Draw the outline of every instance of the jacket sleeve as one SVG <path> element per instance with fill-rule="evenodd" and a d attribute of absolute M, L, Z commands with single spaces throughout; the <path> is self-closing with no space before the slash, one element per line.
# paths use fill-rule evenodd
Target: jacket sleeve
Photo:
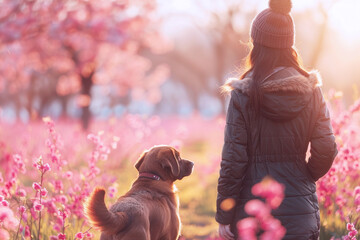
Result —
<path fill-rule="evenodd" d="M 217 222 L 226 225 L 231 223 L 235 214 L 235 205 L 240 193 L 244 175 L 248 163 L 247 146 L 247 132 L 244 117 L 240 107 L 240 99 L 236 92 L 232 91 L 226 119 L 225 133 L 220 173 L 217 190 L 218 193 L 217 198 L 217 210 L 215 218 Z M 222 203 L 224 200 L 234 207 L 230 209 L 225 209 Z"/>
<path fill-rule="evenodd" d="M 334 160 L 337 154 L 337 147 L 330 120 L 330 115 L 320 88 L 317 88 L 316 93 L 317 102 L 320 106 L 319 110 L 319 114 L 316 121 L 310 141 L 311 142 L 310 157 L 307 166 L 310 173 L 315 182 L 320 178 L 326 174 L 331 167 Z"/>

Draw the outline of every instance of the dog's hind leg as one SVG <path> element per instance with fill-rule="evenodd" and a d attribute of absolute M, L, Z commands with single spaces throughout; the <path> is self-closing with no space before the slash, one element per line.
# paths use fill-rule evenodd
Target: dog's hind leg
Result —
<path fill-rule="evenodd" d="M 115 240 L 153 240 L 155 239 L 151 239 L 150 230 L 150 225 L 149 220 L 144 218 L 144 216 L 139 216 L 134 218 L 132 222 L 133 224 L 126 229 L 122 232 L 119 232 L 114 239 Z"/>

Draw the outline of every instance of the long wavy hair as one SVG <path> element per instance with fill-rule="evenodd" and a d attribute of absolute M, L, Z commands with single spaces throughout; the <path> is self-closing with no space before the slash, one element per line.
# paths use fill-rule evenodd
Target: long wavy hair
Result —
<path fill-rule="evenodd" d="M 275 68 L 280 67 L 291 67 L 295 68 L 298 72 L 308 78 L 309 74 L 302 66 L 302 63 L 300 57 L 295 48 L 287 48 L 281 49 L 268 47 L 254 43 L 253 42 L 253 46 L 246 60 L 246 70 L 239 79 L 245 78 L 250 72 L 252 75 L 252 83 L 250 89 L 249 98 L 249 106 L 254 109 L 256 113 L 259 113 L 262 104 L 263 98 L 263 93 L 260 86 L 262 82 Z"/>

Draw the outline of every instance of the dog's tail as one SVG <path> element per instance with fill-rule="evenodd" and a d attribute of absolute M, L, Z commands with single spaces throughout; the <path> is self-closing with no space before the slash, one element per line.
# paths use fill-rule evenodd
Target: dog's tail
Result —
<path fill-rule="evenodd" d="M 85 204 L 85 214 L 87 218 L 93 227 L 100 229 L 100 230 L 109 234 L 114 234 L 122 230 L 127 224 L 129 219 L 125 212 L 120 212 L 114 213 L 109 211 L 106 206 L 104 200 L 105 194 L 105 190 L 101 188 L 96 188 L 92 193 L 88 199 Z"/>

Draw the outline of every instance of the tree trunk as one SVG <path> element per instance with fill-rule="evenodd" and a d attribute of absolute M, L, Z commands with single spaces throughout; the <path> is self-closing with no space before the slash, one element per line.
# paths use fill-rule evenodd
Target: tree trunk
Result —
<path fill-rule="evenodd" d="M 33 107 L 33 103 L 35 92 L 34 94 L 35 77 L 33 74 L 30 79 L 29 89 L 28 87 L 27 92 L 27 99 L 26 108 L 28 112 L 29 116 L 29 120 L 35 120 L 37 118 L 37 114 L 35 114 Z"/>
<path fill-rule="evenodd" d="M 90 106 L 91 100 L 91 89 L 93 85 L 93 79 L 94 71 L 93 71 L 87 76 L 81 75 L 81 103 L 81 119 L 83 130 L 88 130 L 91 118 Z"/>

